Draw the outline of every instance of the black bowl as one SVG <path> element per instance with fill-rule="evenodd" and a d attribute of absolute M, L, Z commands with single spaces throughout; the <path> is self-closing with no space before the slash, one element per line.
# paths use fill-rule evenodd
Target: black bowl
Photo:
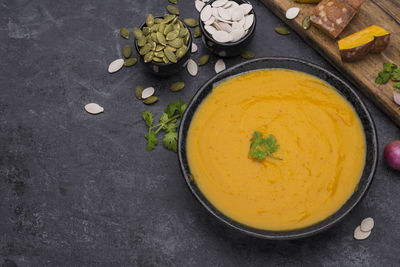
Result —
<path fill-rule="evenodd" d="M 251 41 L 254 35 L 256 26 L 256 16 L 255 12 L 253 8 L 249 14 L 254 14 L 254 20 L 253 24 L 249 29 L 247 34 L 241 39 L 239 41 L 226 43 L 222 43 L 215 41 L 209 33 L 205 30 L 204 25 L 199 14 L 199 22 L 202 33 L 202 40 L 206 47 L 213 53 L 221 57 L 231 57 L 239 55 L 243 51 L 244 51 Z M 241 4 L 251 4 L 249 1 L 241 0 L 231 0 Z M 212 4 L 215 0 L 211 0 L 206 4 Z"/>
<path fill-rule="evenodd" d="M 163 76 L 163 77 L 172 75 L 185 68 L 185 64 L 191 56 L 192 38 L 189 28 L 189 35 L 188 48 L 186 54 L 175 63 L 170 62 L 166 64 L 164 63 L 160 63 L 152 61 L 147 63 L 144 62 L 144 58 L 143 56 L 139 54 L 139 48 L 137 44 L 137 40 L 135 40 L 135 46 L 137 53 L 139 57 L 139 61 L 145 66 L 147 70 L 159 76 Z M 146 25 L 145 21 L 140 27 L 140 29 L 143 29 L 144 25 L 145 27 Z M 182 23 L 184 25 L 183 21 L 178 18 Z M 157 18 L 161 18 L 163 17 L 159 17 Z"/>
<path fill-rule="evenodd" d="M 243 233 L 260 238 L 277 240 L 282 239 L 293 239 L 305 237 L 318 233 L 327 229 L 337 223 L 356 206 L 365 194 L 373 178 L 376 168 L 378 156 L 378 145 L 375 125 L 371 116 L 365 105 L 352 87 L 346 82 L 337 76 L 326 70 L 316 65 L 302 60 L 291 58 L 278 58 L 270 57 L 251 60 L 228 69 L 218 74 L 204 84 L 197 92 L 188 106 L 183 116 L 179 131 L 178 150 L 178 156 L 181 169 L 185 180 L 190 190 L 200 203 L 213 215 L 225 224 Z M 279 68 L 299 71 L 310 74 L 327 82 L 352 104 L 362 123 L 364 130 L 366 141 L 366 161 L 360 181 L 356 190 L 344 205 L 335 213 L 321 222 L 305 228 L 288 231 L 272 231 L 256 229 L 242 224 L 224 215 L 213 206 L 202 193 L 197 186 L 194 180 L 190 178 L 191 174 L 186 153 L 186 143 L 189 127 L 192 119 L 197 109 L 202 102 L 212 91 L 215 83 L 233 76 L 247 72 L 260 69 L 273 69 Z"/>

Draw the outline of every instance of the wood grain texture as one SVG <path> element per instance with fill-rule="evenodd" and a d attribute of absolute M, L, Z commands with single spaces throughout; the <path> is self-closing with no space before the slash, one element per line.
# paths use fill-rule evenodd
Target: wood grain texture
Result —
<path fill-rule="evenodd" d="M 308 43 L 332 64 L 361 91 L 386 113 L 399 127 L 400 125 L 400 107 L 393 102 L 393 87 L 391 82 L 385 85 L 379 85 L 375 84 L 375 79 L 377 75 L 382 69 L 382 63 L 389 61 L 400 65 L 400 1 L 396 0 L 367 0 L 352 21 L 336 40 L 330 38 L 316 28 L 312 27 L 306 31 L 302 28 L 302 21 L 304 17 L 312 14 L 315 5 L 296 3 L 292 0 L 259 0 L 265 5 L 294 30 Z M 391 32 L 391 40 L 387 49 L 380 54 L 371 54 L 361 61 L 350 63 L 342 63 L 337 45 L 337 40 L 362 29 L 373 24 L 380 26 Z M 285 13 L 287 9 L 294 6 L 301 7 L 301 12 L 295 20 L 286 20 Z"/>

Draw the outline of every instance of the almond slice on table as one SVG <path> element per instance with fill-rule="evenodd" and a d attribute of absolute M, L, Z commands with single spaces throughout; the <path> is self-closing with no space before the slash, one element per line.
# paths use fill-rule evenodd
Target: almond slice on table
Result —
<path fill-rule="evenodd" d="M 205 4 L 205 3 L 199 0 L 196 0 L 195 3 L 196 10 L 199 12 L 201 11 Z"/>
<path fill-rule="evenodd" d="M 198 72 L 198 66 L 194 60 L 190 59 L 189 59 L 187 63 L 187 70 L 191 76 L 196 76 Z"/>
<path fill-rule="evenodd" d="M 202 10 L 200 14 L 200 17 L 202 21 L 206 21 L 209 20 L 212 14 L 212 9 L 210 5 L 206 5 Z"/>
<path fill-rule="evenodd" d="M 86 105 L 84 106 L 86 107 L 84 107 L 87 112 L 94 115 L 104 112 L 104 108 L 99 105 L 95 103 L 90 103 Z"/>
<path fill-rule="evenodd" d="M 373 218 L 369 217 L 367 218 L 365 218 L 361 223 L 360 227 L 361 231 L 365 232 L 369 232 L 373 229 L 374 225 L 374 221 Z"/>
<path fill-rule="evenodd" d="M 215 65 L 215 72 L 218 73 L 226 69 L 226 66 L 223 60 L 222 59 L 218 59 Z"/>
<path fill-rule="evenodd" d="M 117 59 L 110 63 L 109 67 L 108 68 L 108 72 L 111 73 L 117 72 L 119 70 L 123 67 L 124 63 L 124 59 Z"/>
<path fill-rule="evenodd" d="M 155 91 L 156 90 L 152 87 L 147 87 L 149 88 L 145 88 L 142 92 L 142 99 L 145 99 L 153 95 Z"/>
<path fill-rule="evenodd" d="M 298 15 L 300 11 L 300 8 L 296 7 L 291 7 L 293 8 L 289 8 L 286 12 L 286 18 L 289 19 L 295 19 Z"/>
<path fill-rule="evenodd" d="M 357 240 L 363 240 L 369 237 L 371 233 L 371 231 L 365 232 L 361 230 L 361 226 L 359 226 L 355 229 L 354 234 L 354 238 Z"/>

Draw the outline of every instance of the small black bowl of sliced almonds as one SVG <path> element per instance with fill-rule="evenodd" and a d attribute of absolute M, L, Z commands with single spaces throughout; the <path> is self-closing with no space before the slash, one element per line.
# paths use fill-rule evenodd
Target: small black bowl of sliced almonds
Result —
<path fill-rule="evenodd" d="M 185 64 L 191 55 L 192 38 L 190 32 L 184 23 L 176 15 L 166 14 L 161 17 L 155 17 L 149 13 L 144 24 L 142 24 L 140 28 L 135 27 L 133 31 L 135 38 L 135 46 L 140 58 L 140 62 L 145 65 L 148 70 L 153 73 L 160 76 L 168 76 L 173 74 L 184 68 Z"/>
<path fill-rule="evenodd" d="M 247 48 L 254 35 L 256 24 L 256 16 L 251 3 L 245 0 L 211 0 L 206 3 L 200 11 L 199 20 L 200 27 L 203 34 L 202 37 L 203 42 L 210 51 L 221 57 L 230 57 L 239 55 Z"/>

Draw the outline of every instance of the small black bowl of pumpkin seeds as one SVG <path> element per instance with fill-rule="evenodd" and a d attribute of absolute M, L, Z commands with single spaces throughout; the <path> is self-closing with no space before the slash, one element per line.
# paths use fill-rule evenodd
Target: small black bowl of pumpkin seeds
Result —
<path fill-rule="evenodd" d="M 145 65 L 148 70 L 157 75 L 162 76 L 168 76 L 173 74 L 184 68 L 185 64 L 191 55 L 192 38 L 189 30 L 183 22 L 176 15 L 166 14 L 162 17 L 155 17 L 149 13 L 144 24 L 142 24 L 140 28 L 135 27 L 133 31 L 135 38 L 135 45 L 137 52 L 140 56 L 140 62 Z"/>

